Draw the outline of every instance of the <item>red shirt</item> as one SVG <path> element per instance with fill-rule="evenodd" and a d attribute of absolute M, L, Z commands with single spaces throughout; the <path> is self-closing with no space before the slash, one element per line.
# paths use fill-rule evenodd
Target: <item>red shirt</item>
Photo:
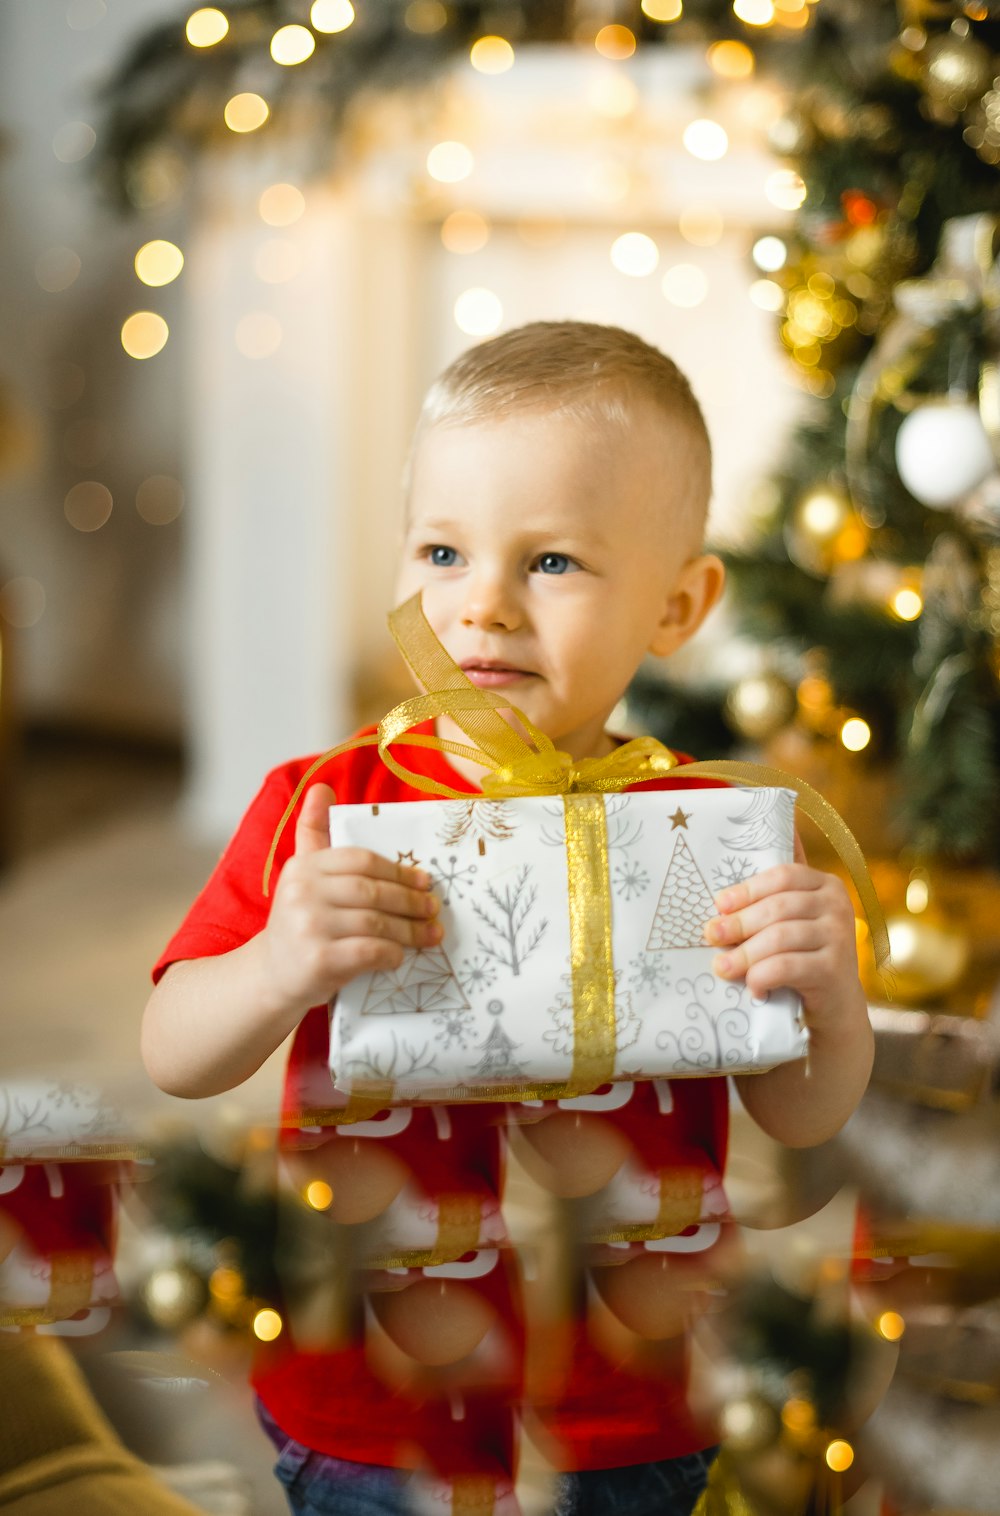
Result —
<path fill-rule="evenodd" d="M 454 1473 L 510 1462 L 511 1422 L 520 1380 L 513 1370 L 480 1401 L 472 1394 L 458 1423 L 445 1403 L 404 1399 L 374 1374 L 366 1361 L 362 1336 L 335 1351 L 301 1351 L 284 1334 L 260 1350 L 251 1379 L 272 1416 L 289 1435 L 320 1452 L 361 1462 L 408 1467 L 414 1443 Z M 695 1427 L 684 1410 L 682 1376 L 670 1385 L 610 1362 L 582 1339 L 574 1347 L 572 1369 L 555 1402 L 538 1408 L 557 1444 L 554 1456 L 566 1469 L 619 1466 L 692 1452 L 712 1441 L 710 1432 Z M 153 969 L 154 981 L 175 961 L 223 954 L 245 943 L 265 926 L 270 903 L 262 889 L 263 868 L 275 831 L 296 786 L 313 759 L 293 760 L 269 773 L 210 878 Z M 724 1167 L 728 1112 L 726 1080 L 722 1078 L 673 1080 L 673 1111 L 664 1120 L 656 1142 L 658 1166 L 695 1147 L 719 1175 Z M 332 1104 L 327 1007 L 310 1009 L 296 1030 L 289 1055 L 282 1101 L 283 1147 L 301 1147 L 311 1113 Z M 319 770 L 314 779 L 331 784 L 340 803 L 387 803 L 435 798 L 397 778 L 380 760 L 373 745 L 343 753 Z M 501 1135 L 497 1106 L 451 1107 L 458 1137 L 456 1166 L 500 1199 Z M 442 1172 L 440 1131 L 431 1111 L 417 1108 L 405 1130 L 386 1138 L 415 1174 L 435 1173 L 439 1194 L 456 1188 Z M 408 768 L 469 794 L 480 793 L 435 750 L 409 747 L 396 751 Z M 508 1256 L 485 1282 L 519 1351 L 519 1326 L 514 1263 Z M 636 1122 L 648 1139 L 650 1086 L 637 1086 L 637 1096 L 613 1115 L 624 1130 Z M 285 826 L 275 859 L 270 891 L 294 846 L 295 816 Z M 640 789 L 708 787 L 716 780 L 648 780 Z M 415 731 L 431 733 L 431 722 Z"/>

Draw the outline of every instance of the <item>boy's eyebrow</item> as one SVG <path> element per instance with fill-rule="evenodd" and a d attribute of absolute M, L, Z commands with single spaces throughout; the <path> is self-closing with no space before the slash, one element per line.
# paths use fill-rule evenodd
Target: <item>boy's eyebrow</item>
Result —
<path fill-rule="evenodd" d="M 568 526 L 564 523 L 547 523 L 543 517 L 535 520 L 519 534 L 523 539 L 528 540 L 549 537 L 573 545 L 603 548 L 609 539 L 602 533 L 597 531 L 588 532 L 586 538 L 579 535 L 572 525 Z M 450 520 L 432 518 L 411 522 L 411 529 L 425 535 L 440 532 L 444 534 L 463 531 L 463 524 Z"/>

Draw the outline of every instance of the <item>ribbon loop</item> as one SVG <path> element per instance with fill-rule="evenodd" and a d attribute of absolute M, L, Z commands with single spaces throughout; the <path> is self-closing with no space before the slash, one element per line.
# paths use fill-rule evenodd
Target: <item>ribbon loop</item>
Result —
<path fill-rule="evenodd" d="M 410 787 L 446 798 L 469 799 L 468 794 L 406 767 L 390 751 L 391 745 L 417 746 L 460 756 L 485 768 L 481 786 L 484 797 L 513 798 L 532 795 L 589 796 L 618 792 L 632 785 L 664 776 L 709 778 L 742 785 L 783 787 L 795 791 L 802 809 L 830 841 L 853 882 L 866 915 L 877 965 L 881 973 L 889 960 L 889 940 L 884 918 L 859 844 L 838 812 L 810 785 L 775 768 L 742 762 L 726 761 L 680 764 L 675 754 L 651 736 L 625 742 L 605 757 L 576 759 L 559 749 L 512 703 L 473 684 L 452 661 L 423 615 L 419 593 L 392 612 L 388 620 L 395 640 L 426 691 L 392 708 L 379 724 L 377 734 L 356 738 L 326 752 L 309 767 L 297 786 L 272 841 L 264 873 L 264 892 L 266 896 L 278 841 L 306 784 L 326 761 L 355 747 L 376 744 L 383 762 Z M 472 746 L 411 732 L 410 727 L 440 716 L 448 716 L 472 739 Z M 602 995 L 613 1025 L 613 980 L 601 967 Z M 593 853 L 591 842 L 576 828 L 578 856 Z M 530 743 L 501 714 L 508 710 L 528 735 Z M 607 921 L 601 931 L 610 940 L 610 900 L 606 902 Z M 591 814 L 589 838 L 595 837 L 596 818 Z M 574 830 L 567 805 L 567 839 Z M 606 1040 L 601 1080 L 607 1076 Z M 598 1068 L 599 1058 L 594 1054 L 590 1066 Z"/>

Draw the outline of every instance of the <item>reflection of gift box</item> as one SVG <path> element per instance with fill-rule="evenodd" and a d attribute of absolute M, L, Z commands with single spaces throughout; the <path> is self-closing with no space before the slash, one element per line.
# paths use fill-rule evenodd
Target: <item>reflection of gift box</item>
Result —
<path fill-rule="evenodd" d="M 333 807 L 331 813 L 332 843 L 369 848 L 391 859 L 418 863 L 435 877 L 445 935 L 440 947 L 408 954 L 399 970 L 361 976 L 340 992 L 331 1028 L 331 1065 L 338 1090 L 406 1101 L 521 1098 L 530 1087 L 544 1093 L 591 1088 L 608 1080 L 760 1070 L 803 1056 L 807 1047 L 797 996 L 784 990 L 756 1000 L 746 988 L 712 975 L 715 950 L 704 943 L 703 926 L 716 912 L 712 897 L 723 887 L 793 857 L 794 794 L 784 788 L 726 788 Z"/>

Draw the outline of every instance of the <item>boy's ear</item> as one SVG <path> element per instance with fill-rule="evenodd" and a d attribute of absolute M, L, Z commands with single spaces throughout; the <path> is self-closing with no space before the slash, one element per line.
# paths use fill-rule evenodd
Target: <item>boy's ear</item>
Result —
<path fill-rule="evenodd" d="M 649 646 L 649 653 L 663 657 L 672 654 L 692 637 L 721 597 L 725 581 L 725 567 L 715 554 L 702 554 L 685 564 L 668 594 L 663 614 Z"/>

